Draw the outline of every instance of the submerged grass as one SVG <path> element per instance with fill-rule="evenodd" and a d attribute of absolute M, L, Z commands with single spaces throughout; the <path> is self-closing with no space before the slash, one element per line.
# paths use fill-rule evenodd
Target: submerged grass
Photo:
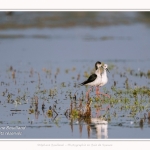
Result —
<path fill-rule="evenodd" d="M 103 96 L 96 97 L 93 90 L 87 99 L 85 96 L 85 93 L 88 87 L 80 89 L 78 85 L 78 81 L 82 78 L 87 78 L 89 75 L 89 71 L 93 72 L 93 67 L 92 69 L 84 70 L 83 74 L 79 73 L 76 74 L 77 68 L 73 67 L 60 72 L 60 68 L 54 69 L 57 71 L 53 71 L 50 67 L 49 69 L 43 68 L 42 70 L 46 78 L 46 82 L 49 81 L 51 86 L 48 89 L 45 82 L 42 83 L 43 78 L 42 73 L 36 72 L 34 68 L 32 68 L 25 73 L 28 74 L 27 82 L 23 81 L 24 88 L 22 89 L 19 83 L 20 81 L 18 77 L 21 73 L 22 76 L 23 70 L 16 71 L 12 65 L 7 69 L 6 74 L 8 74 L 8 83 L 1 80 L 1 87 L 6 88 L 1 93 L 1 98 L 0 105 L 4 107 L 4 110 L 7 115 L 8 109 L 6 106 L 11 104 L 15 105 L 14 110 L 21 110 L 18 112 L 23 112 L 21 107 L 25 106 L 27 114 L 34 115 L 37 120 L 40 115 L 53 120 L 54 123 L 61 114 L 68 119 L 73 121 L 78 120 L 83 121 L 87 123 L 91 123 L 91 119 L 94 117 L 110 122 L 115 119 L 121 122 L 129 120 L 138 120 L 142 118 L 149 119 L 150 107 L 150 89 L 147 85 L 143 86 L 138 86 L 138 84 L 131 86 L 130 77 L 134 76 L 140 78 L 141 78 L 141 75 L 139 75 L 132 69 L 125 69 L 124 73 L 114 64 L 109 64 L 109 70 L 112 70 L 112 82 L 109 88 L 103 88 L 103 92 L 108 94 L 112 97 L 108 98 Z M 62 76 L 61 72 L 66 74 L 69 81 L 73 81 L 72 83 L 68 83 L 64 81 L 59 81 L 60 76 Z M 149 70 L 141 74 L 145 79 L 149 79 Z M 123 79 L 123 84 L 124 86 L 120 88 L 118 82 L 121 81 L 120 79 Z M 115 75 L 120 76 L 118 81 L 114 77 Z M 31 87 L 36 89 L 32 92 L 30 91 Z M 16 90 L 11 90 L 14 86 Z M 114 74 L 113 70 L 117 71 Z M 73 73 L 74 78 L 71 77 Z M 129 73 L 127 78 L 127 73 Z M 13 109 L 10 110 L 13 111 Z"/>

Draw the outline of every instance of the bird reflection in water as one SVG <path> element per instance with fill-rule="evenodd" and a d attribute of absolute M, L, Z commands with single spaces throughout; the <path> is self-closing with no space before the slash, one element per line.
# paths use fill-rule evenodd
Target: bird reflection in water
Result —
<path fill-rule="evenodd" d="M 96 133 L 98 139 L 104 139 L 108 138 L 108 122 L 102 119 L 98 118 L 91 118 L 91 125 L 90 126 L 92 134 Z"/>

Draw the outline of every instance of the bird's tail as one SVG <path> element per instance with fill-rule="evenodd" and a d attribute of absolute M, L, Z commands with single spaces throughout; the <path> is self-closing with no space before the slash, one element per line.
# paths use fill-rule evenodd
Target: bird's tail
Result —
<path fill-rule="evenodd" d="M 85 84 L 81 83 L 77 85 L 82 86 Z"/>

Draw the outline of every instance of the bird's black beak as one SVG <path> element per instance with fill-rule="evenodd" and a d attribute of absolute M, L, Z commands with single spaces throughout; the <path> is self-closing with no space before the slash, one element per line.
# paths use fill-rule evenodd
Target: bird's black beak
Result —
<path fill-rule="evenodd" d="M 110 73 L 107 67 L 106 70 Z"/>

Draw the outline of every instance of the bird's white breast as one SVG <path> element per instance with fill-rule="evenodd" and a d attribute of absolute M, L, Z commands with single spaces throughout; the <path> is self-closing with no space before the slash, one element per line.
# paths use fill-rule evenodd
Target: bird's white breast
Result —
<path fill-rule="evenodd" d="M 98 85 L 101 86 L 105 85 L 108 81 L 107 75 L 102 75 L 100 84 Z"/>
<path fill-rule="evenodd" d="M 108 81 L 106 70 L 105 70 L 102 72 L 99 71 L 101 70 L 97 70 L 95 73 L 97 74 L 97 81 L 96 85 L 98 86 L 102 86 L 105 85 Z"/>

